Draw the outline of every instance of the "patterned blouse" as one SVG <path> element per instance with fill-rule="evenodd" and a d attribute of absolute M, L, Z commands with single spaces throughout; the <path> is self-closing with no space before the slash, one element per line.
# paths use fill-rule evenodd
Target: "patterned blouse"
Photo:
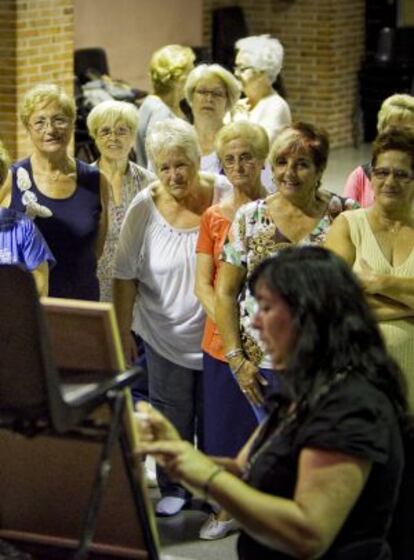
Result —
<path fill-rule="evenodd" d="M 98 268 L 97 272 L 100 285 L 100 297 L 101 301 L 112 301 L 112 283 L 115 254 L 122 223 L 127 210 L 135 195 L 156 180 L 156 176 L 151 172 L 143 168 L 132 162 L 129 162 L 128 170 L 124 177 L 122 188 L 122 198 L 121 202 L 117 207 L 111 194 L 108 211 L 109 217 L 108 231 L 103 253 L 98 263 Z"/>
<path fill-rule="evenodd" d="M 221 260 L 246 269 L 247 278 L 239 296 L 241 340 L 244 351 L 251 362 L 263 368 L 272 368 L 270 357 L 265 355 L 264 348 L 260 340 L 258 331 L 252 327 L 252 320 L 257 308 L 255 299 L 248 289 L 247 280 L 256 266 L 265 259 L 276 254 L 278 250 L 292 244 L 290 240 L 284 236 L 270 215 L 267 198 L 245 204 L 237 211 L 221 256 Z M 310 234 L 300 241 L 297 245 L 319 245 L 323 243 L 328 229 L 332 222 L 342 211 L 360 207 L 353 199 L 346 199 L 332 193 L 325 214 Z"/>

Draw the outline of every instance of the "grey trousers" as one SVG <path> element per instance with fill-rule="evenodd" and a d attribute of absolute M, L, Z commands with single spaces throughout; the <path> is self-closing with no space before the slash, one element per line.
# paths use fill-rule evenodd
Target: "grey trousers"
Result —
<path fill-rule="evenodd" d="M 202 414 L 203 409 L 202 396 L 202 370 L 194 370 L 183 367 L 171 362 L 160 355 L 149 345 L 145 342 L 145 349 L 149 381 L 149 399 L 152 405 L 169 419 L 179 432 L 182 438 L 194 444 L 197 437 L 197 447 L 202 450 L 203 421 Z M 172 496 L 188 498 L 189 494 L 184 488 L 169 478 L 163 469 L 157 466 L 157 478 L 162 496 Z"/>

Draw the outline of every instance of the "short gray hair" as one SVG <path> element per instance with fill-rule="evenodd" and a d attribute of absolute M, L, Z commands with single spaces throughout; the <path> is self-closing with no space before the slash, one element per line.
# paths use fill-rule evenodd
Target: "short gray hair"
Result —
<path fill-rule="evenodd" d="M 240 120 L 226 125 L 220 129 L 216 136 L 215 145 L 216 151 L 221 161 L 223 153 L 227 144 L 234 140 L 239 139 L 245 140 L 250 146 L 250 148 L 255 158 L 265 161 L 269 151 L 269 141 L 268 136 L 264 128 L 258 124 L 252 123 L 246 120 Z"/>
<path fill-rule="evenodd" d="M 92 109 L 87 118 L 87 124 L 90 135 L 95 139 L 99 128 L 107 124 L 112 125 L 120 123 L 125 123 L 134 137 L 136 135 L 138 127 L 138 111 L 136 107 L 130 103 L 111 99 L 101 102 Z"/>
<path fill-rule="evenodd" d="M 257 36 L 252 36 L 241 39 L 236 42 L 235 46 L 238 51 L 242 52 L 248 56 L 250 61 L 250 65 L 255 69 L 266 73 L 272 83 L 273 83 L 280 72 L 282 68 L 284 54 L 284 50 L 282 45 L 278 39 L 270 37 L 268 34 Z"/>
<path fill-rule="evenodd" d="M 65 115 L 72 123 L 75 121 L 76 113 L 76 106 L 73 97 L 68 95 L 61 87 L 55 84 L 41 83 L 30 89 L 25 95 L 23 99 L 20 115 L 23 124 L 27 129 L 29 125 L 29 120 L 34 111 L 55 101 Z"/>
<path fill-rule="evenodd" d="M 185 96 L 190 106 L 192 105 L 194 92 L 198 82 L 204 78 L 215 77 L 221 80 L 226 91 L 226 110 L 230 111 L 241 96 L 241 86 L 238 80 L 227 70 L 219 64 L 200 64 L 191 71 L 187 78 L 184 91 L 185 91 Z"/>
<path fill-rule="evenodd" d="M 179 148 L 183 150 L 187 158 L 199 167 L 201 155 L 201 151 L 195 130 L 188 122 L 178 118 L 171 118 L 159 122 L 153 125 L 149 131 L 146 140 L 146 152 L 154 168 L 157 169 L 157 163 L 161 155 L 170 150 Z"/>

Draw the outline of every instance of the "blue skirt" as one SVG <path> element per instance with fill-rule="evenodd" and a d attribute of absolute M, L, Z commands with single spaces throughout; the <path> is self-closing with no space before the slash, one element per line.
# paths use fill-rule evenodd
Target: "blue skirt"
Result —
<path fill-rule="evenodd" d="M 204 429 L 204 452 L 209 455 L 235 457 L 254 431 L 262 417 L 264 417 L 264 412 L 254 409 L 263 408 L 258 406 L 253 408 L 245 396 L 241 391 L 227 363 L 217 359 L 204 352 L 203 357 L 203 368 L 204 372 L 203 383 Z"/>

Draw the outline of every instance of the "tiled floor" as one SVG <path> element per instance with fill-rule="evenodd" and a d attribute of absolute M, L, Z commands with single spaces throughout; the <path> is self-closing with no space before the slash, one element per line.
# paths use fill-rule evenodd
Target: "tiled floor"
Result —
<path fill-rule="evenodd" d="M 235 550 L 237 536 L 233 535 L 218 541 L 201 541 L 198 537 L 198 532 L 200 527 L 207 515 L 195 501 L 193 509 L 184 511 L 172 518 L 158 520 L 163 553 L 184 559 L 205 560 L 236 560 L 237 556 Z M 341 195 L 347 176 L 356 166 L 370 160 L 370 145 L 362 144 L 358 149 L 350 148 L 332 150 L 327 169 L 322 179 L 322 186 Z"/>
<path fill-rule="evenodd" d="M 371 144 L 362 144 L 357 148 L 342 148 L 332 150 L 328 162 L 327 168 L 322 178 L 322 186 L 338 194 L 342 193 L 347 178 L 350 172 L 354 170 L 357 166 L 370 160 L 370 156 Z"/>

